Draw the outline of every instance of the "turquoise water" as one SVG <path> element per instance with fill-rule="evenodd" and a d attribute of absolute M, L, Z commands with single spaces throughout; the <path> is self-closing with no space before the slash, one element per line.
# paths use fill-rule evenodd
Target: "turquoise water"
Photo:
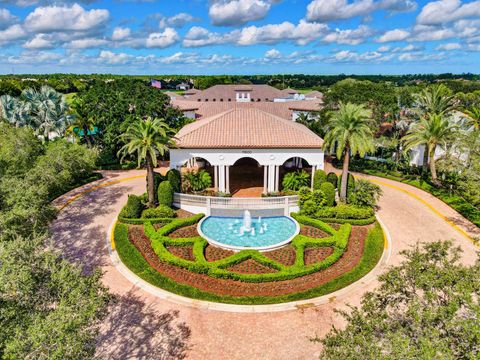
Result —
<path fill-rule="evenodd" d="M 275 217 L 267 217 L 261 218 L 260 223 L 258 218 L 252 218 L 252 226 L 255 230 L 255 234 L 249 233 L 241 234 L 241 228 L 243 225 L 243 218 L 237 217 L 224 217 L 210 216 L 203 221 L 201 225 L 201 231 L 209 238 L 219 243 L 231 246 L 249 247 L 253 248 L 270 246 L 284 242 L 294 235 L 296 231 L 296 223 L 291 219 L 285 216 Z M 260 232 L 263 227 L 263 233 Z"/>

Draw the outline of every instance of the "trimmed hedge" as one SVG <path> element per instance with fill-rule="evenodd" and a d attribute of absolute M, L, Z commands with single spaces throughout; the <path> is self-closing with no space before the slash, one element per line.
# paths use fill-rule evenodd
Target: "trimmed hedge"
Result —
<path fill-rule="evenodd" d="M 175 211 L 169 207 L 164 205 L 159 205 L 158 207 L 154 208 L 145 209 L 142 213 L 142 218 L 146 219 L 167 218 L 171 218 L 175 217 Z"/>
<path fill-rule="evenodd" d="M 326 205 L 327 206 L 331 207 L 335 205 L 335 187 L 329 182 L 325 182 L 321 184 L 320 189 L 324 194 L 325 195 Z"/>
<path fill-rule="evenodd" d="M 172 187 L 174 192 L 180 192 L 181 190 L 181 174 L 178 170 L 174 169 L 170 169 L 166 174 L 166 178 L 170 183 Z"/>
<path fill-rule="evenodd" d="M 320 190 L 320 186 L 325 182 L 327 181 L 327 175 L 325 171 L 323 170 L 316 170 L 314 174 L 313 187 L 314 190 Z"/>
<path fill-rule="evenodd" d="M 171 185 L 170 181 L 164 181 L 162 182 L 161 182 L 158 188 L 158 201 L 159 205 L 167 206 L 168 207 L 172 207 L 173 202 L 174 190 L 173 186 Z"/>
<path fill-rule="evenodd" d="M 142 200 L 142 196 L 130 195 L 128 197 L 127 203 L 123 208 L 120 213 L 120 217 L 127 218 L 132 218 L 132 219 L 140 217 L 144 208 L 144 206 Z"/>
<path fill-rule="evenodd" d="M 152 268 L 135 247 L 128 239 L 128 227 L 124 224 L 117 224 L 114 234 L 117 251 L 122 262 L 132 271 L 138 276 L 153 285 L 179 295 L 201 300 L 237 304 L 272 304 L 312 298 L 328 294 L 351 284 L 364 276 L 373 269 L 380 259 L 382 255 L 384 243 L 383 233 L 379 224 L 369 231 L 365 240 L 364 252 L 360 261 L 354 269 L 320 286 L 301 292 L 278 296 L 268 297 L 257 296 L 237 297 L 225 295 L 224 296 L 213 294 L 203 291 L 191 286 L 178 283 L 163 275 Z"/>

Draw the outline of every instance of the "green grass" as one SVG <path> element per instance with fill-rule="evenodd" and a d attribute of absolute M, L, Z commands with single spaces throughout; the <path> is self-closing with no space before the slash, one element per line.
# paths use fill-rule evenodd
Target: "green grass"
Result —
<path fill-rule="evenodd" d="M 270 297 L 262 297 L 258 296 L 248 297 L 244 297 L 222 296 L 209 293 L 188 285 L 180 284 L 163 275 L 152 268 L 135 247 L 128 239 L 128 225 L 119 222 L 115 228 L 114 233 L 116 248 L 120 258 L 125 265 L 138 276 L 153 285 L 176 294 L 196 299 L 217 302 L 236 304 L 269 304 L 293 301 L 312 298 L 327 294 L 342 288 L 356 281 L 364 276 L 377 264 L 381 257 L 383 252 L 384 240 L 383 231 L 378 223 L 370 230 L 365 240 L 365 244 L 363 256 L 357 266 L 350 271 L 320 286 L 301 292 L 278 296 Z M 173 242 L 178 241 L 178 246 L 192 239 L 169 239 Z M 203 248 L 194 248 L 195 256 L 200 249 L 203 253 Z M 300 240 L 305 240 L 306 237 L 301 237 Z M 320 239 L 327 244 L 326 239 Z"/>

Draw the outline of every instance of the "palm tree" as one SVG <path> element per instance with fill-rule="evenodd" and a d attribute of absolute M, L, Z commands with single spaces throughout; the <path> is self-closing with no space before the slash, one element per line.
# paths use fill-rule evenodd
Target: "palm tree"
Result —
<path fill-rule="evenodd" d="M 92 146 L 91 135 L 89 135 L 89 132 L 93 132 L 94 130 L 95 121 L 91 115 L 86 103 L 82 100 L 76 97 L 71 106 L 73 116 L 73 120 L 66 132 L 74 135 L 78 135 L 81 129 L 83 133 L 83 137 L 89 148 L 93 147 Z"/>
<path fill-rule="evenodd" d="M 25 126 L 27 117 L 24 111 L 24 103 L 16 98 L 9 95 L 2 95 L 0 98 L 0 119 L 4 119 L 16 127 Z"/>
<path fill-rule="evenodd" d="M 428 113 L 430 114 L 445 115 L 449 114 L 450 112 L 454 110 L 457 104 L 454 97 L 449 89 L 443 84 L 434 84 L 424 89 L 418 94 L 414 94 L 415 100 L 415 106 L 422 113 L 419 115 L 423 116 Z"/>
<path fill-rule="evenodd" d="M 474 106 L 469 110 L 465 110 L 464 113 L 470 120 L 475 129 L 476 130 L 480 130 L 480 107 Z"/>
<path fill-rule="evenodd" d="M 325 138 L 325 145 L 333 153 L 336 146 L 336 155 L 339 159 L 344 155 L 343 170 L 340 192 L 340 199 L 346 202 L 349 161 L 351 156 L 359 155 L 364 156 L 367 152 L 375 150 L 373 139 L 373 132 L 369 125 L 371 121 L 371 117 L 372 113 L 362 105 L 358 105 L 350 103 L 340 103 L 339 108 L 333 115 L 327 126 L 327 132 Z"/>
<path fill-rule="evenodd" d="M 25 103 L 25 109 L 30 117 L 30 124 L 35 130 L 38 135 L 42 136 L 45 141 L 49 141 L 50 132 L 54 132 L 60 134 L 65 131 L 68 121 L 68 114 L 67 116 L 68 106 L 64 96 L 48 86 L 42 86 L 40 91 L 31 88 L 25 89 L 22 93 L 22 97 Z"/>
<path fill-rule="evenodd" d="M 172 144 L 170 136 L 171 130 L 163 119 L 152 119 L 149 117 L 145 120 L 138 118 L 130 125 L 125 133 L 119 137 L 126 143 L 119 151 L 117 155 L 121 156 L 121 162 L 128 155 L 136 154 L 139 167 L 143 161 L 145 161 L 147 172 L 147 189 L 149 206 L 154 206 L 155 201 L 154 184 L 154 169 L 157 165 L 157 153 L 163 156 Z"/>
<path fill-rule="evenodd" d="M 458 125 L 454 123 L 448 118 L 440 114 L 429 114 L 427 117 L 423 118 L 409 130 L 407 134 L 403 139 L 406 149 L 408 150 L 420 145 L 425 145 L 427 154 L 430 159 L 430 169 L 432 181 L 436 184 L 438 183 L 436 169 L 436 161 L 434 157 L 436 148 L 439 145 L 446 149 L 448 143 L 453 137 L 458 128 Z"/>

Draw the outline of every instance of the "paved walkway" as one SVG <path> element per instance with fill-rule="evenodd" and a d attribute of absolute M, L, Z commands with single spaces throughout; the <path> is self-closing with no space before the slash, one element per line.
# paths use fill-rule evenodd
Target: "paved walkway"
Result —
<path fill-rule="evenodd" d="M 111 359 L 161 359 L 173 358 L 206 359 L 317 359 L 321 349 L 319 345 L 308 340 L 312 337 L 325 335 L 333 325 L 342 326 L 342 320 L 332 309 L 345 307 L 346 302 L 357 306 L 362 294 L 376 286 L 375 280 L 369 282 L 362 288 L 356 288 L 346 296 L 333 299 L 330 303 L 291 311 L 268 313 L 231 313 L 200 309 L 179 305 L 157 298 L 134 286 L 120 274 L 111 264 L 105 239 L 108 227 L 125 202 L 128 193 L 140 194 L 145 191 L 144 171 L 116 172 L 105 172 L 104 179 L 67 194 L 57 201 L 59 205 L 73 199 L 60 213 L 52 227 L 54 244 L 68 258 L 83 265 L 87 272 L 99 266 L 104 273 L 103 282 L 120 298 L 109 310 L 109 314 L 102 327 L 98 342 L 98 356 Z M 477 249 L 467 237 L 458 230 L 467 232 L 472 236 L 480 234 L 476 228 L 441 201 L 422 191 L 411 186 L 375 177 L 384 193 L 380 203 L 379 215 L 391 233 L 392 254 L 390 262 L 394 264 L 401 261 L 400 251 L 420 241 L 434 241 L 440 239 L 451 239 L 464 250 L 463 258 L 466 263 L 473 263 Z M 457 230 L 442 217 L 456 224 Z"/>

